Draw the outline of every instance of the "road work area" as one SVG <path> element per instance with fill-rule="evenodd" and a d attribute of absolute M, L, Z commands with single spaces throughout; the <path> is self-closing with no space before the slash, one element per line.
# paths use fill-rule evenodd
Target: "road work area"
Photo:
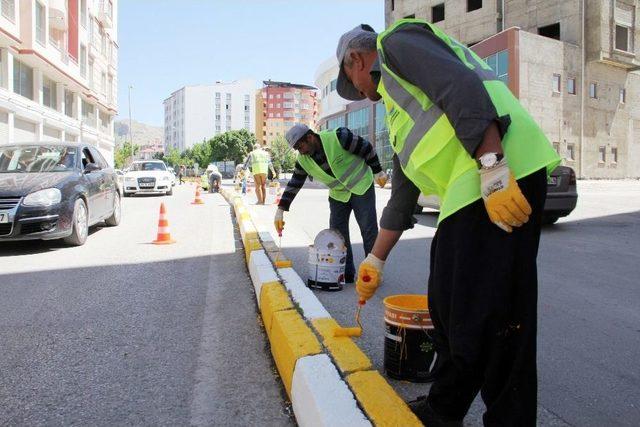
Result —
<path fill-rule="evenodd" d="M 219 194 L 202 194 L 204 205 L 192 205 L 195 186 L 176 186 L 172 197 L 147 196 L 123 199 L 122 224 L 117 227 L 96 227 L 82 247 L 68 247 L 56 242 L 27 242 L 3 244 L 0 248 L 0 373 L 0 425 L 250 425 L 259 420 L 266 425 L 293 425 L 282 385 L 275 374 L 263 328 L 259 322 L 251 285 L 229 205 Z M 157 246 L 149 243 L 156 238 L 160 201 L 166 205 L 171 235 L 176 244 Z"/>
<path fill-rule="evenodd" d="M 578 207 L 570 216 L 543 230 L 538 260 L 539 287 L 538 350 L 538 424 L 547 426 L 564 425 L 596 426 L 603 425 L 636 425 L 640 417 L 640 372 L 637 361 L 640 357 L 640 296 L 637 289 L 638 266 L 640 261 L 640 187 L 637 181 L 578 181 Z M 416 215 L 418 222 L 413 229 L 405 232 L 385 266 L 383 285 L 362 310 L 363 335 L 355 341 L 372 361 L 376 369 L 383 373 L 384 324 L 382 300 L 388 295 L 426 292 L 429 247 L 436 228 L 437 214 L 426 209 L 424 213 Z M 329 226 L 328 191 L 312 184 L 304 187 L 296 197 L 289 212 L 284 213 L 285 228 L 282 239 L 282 250 L 303 280 L 307 278 L 308 245 L 312 244 L 317 233 Z M 353 325 L 357 299 L 353 285 L 347 285 L 342 292 L 313 291 L 331 315 L 343 326 Z M 250 192 L 243 198 L 257 228 L 275 234 L 273 222 L 276 205 L 255 205 L 255 196 Z M 428 385 L 386 379 L 404 399 L 409 400 L 428 393 Z M 356 222 L 352 218 L 350 231 L 356 265 L 364 258 L 361 238 Z M 465 425 L 482 425 L 483 404 L 478 396 L 465 420 Z M 390 195 L 390 189 L 376 189 L 378 218 Z"/>

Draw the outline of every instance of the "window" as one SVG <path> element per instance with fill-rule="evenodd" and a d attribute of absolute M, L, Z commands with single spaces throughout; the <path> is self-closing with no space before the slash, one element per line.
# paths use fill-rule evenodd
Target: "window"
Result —
<path fill-rule="evenodd" d="M 274 114 L 273 113 L 269 113 L 268 117 L 271 118 L 275 117 L 274 116 Z"/>
<path fill-rule="evenodd" d="M 44 46 L 46 42 L 46 15 L 45 8 L 40 2 L 36 2 L 35 16 L 35 20 L 36 40 Z"/>
<path fill-rule="evenodd" d="M 108 114 L 101 111 L 99 113 L 100 124 L 103 129 L 104 130 L 108 130 L 109 126 L 109 116 Z"/>
<path fill-rule="evenodd" d="M 283 104 L 283 108 L 293 108 L 293 103 L 289 102 L 284 102 Z"/>
<path fill-rule="evenodd" d="M 575 160 L 575 148 L 574 144 L 567 144 L 566 157 L 566 159 L 571 161 Z"/>
<path fill-rule="evenodd" d="M 1 12 L 3 16 L 12 22 L 15 22 L 15 0 L 2 0 L 1 8 Z"/>
<path fill-rule="evenodd" d="M 553 74 L 553 92 L 556 93 L 560 93 L 561 87 L 561 75 L 557 74 Z"/>
<path fill-rule="evenodd" d="M 559 154 L 560 152 L 560 143 L 558 142 L 553 142 L 553 144 L 552 144 L 555 151 Z"/>
<path fill-rule="evenodd" d="M 626 89 L 624 88 L 620 88 L 619 91 L 619 103 L 624 104 L 626 101 Z"/>
<path fill-rule="evenodd" d="M 284 100 L 285 99 L 292 99 L 294 98 L 294 94 L 289 92 L 285 93 L 283 95 Z"/>
<path fill-rule="evenodd" d="M 220 94 L 221 93 L 217 92 L 215 94 L 215 99 L 220 99 Z"/>
<path fill-rule="evenodd" d="M 281 98 L 281 95 L 280 94 L 276 94 L 276 98 L 279 99 Z"/>
<path fill-rule="evenodd" d="M 80 16 L 81 24 L 85 29 L 87 26 L 87 7 L 86 0 L 80 0 Z"/>
<path fill-rule="evenodd" d="M 57 94 L 56 85 L 54 81 L 50 79 L 43 75 L 42 89 L 43 93 L 43 105 L 56 110 L 57 104 Z"/>
<path fill-rule="evenodd" d="M 13 91 L 17 94 L 33 100 L 33 69 L 14 58 L 13 83 Z"/>
<path fill-rule="evenodd" d="M 558 40 L 560 40 L 560 25 L 559 23 L 555 23 L 550 25 L 538 28 L 538 34 L 542 36 Z"/>
<path fill-rule="evenodd" d="M 615 27 L 615 48 L 622 51 L 629 52 L 630 50 L 630 32 L 628 27 L 623 26 L 616 24 Z"/>
<path fill-rule="evenodd" d="M 436 23 L 439 22 L 444 21 L 445 17 L 445 7 L 444 3 L 442 3 L 432 7 L 432 23 Z"/>
<path fill-rule="evenodd" d="M 82 114 L 82 118 L 84 122 L 84 123 L 89 125 L 94 126 L 95 120 L 95 106 L 83 100 L 82 101 L 82 106 L 81 104 Z"/>
<path fill-rule="evenodd" d="M 88 73 L 89 87 L 93 89 L 94 82 L 93 78 L 94 70 L 94 62 L 92 58 L 90 58 L 88 62 Z"/>
<path fill-rule="evenodd" d="M 589 97 L 595 99 L 597 98 L 597 83 L 590 83 L 589 88 Z"/>
<path fill-rule="evenodd" d="M 612 147 L 611 150 L 612 160 L 611 158 L 611 163 L 616 164 L 617 164 L 618 158 L 618 151 L 617 147 Z"/>
<path fill-rule="evenodd" d="M 65 114 L 69 117 L 75 117 L 74 108 L 74 96 L 73 92 L 66 89 L 65 89 L 64 93 L 65 99 Z"/>
<path fill-rule="evenodd" d="M 598 162 L 601 163 L 605 163 L 606 159 L 606 147 L 604 146 L 600 146 L 599 149 L 599 153 Z"/>
<path fill-rule="evenodd" d="M 245 105 L 244 108 L 245 112 L 248 111 L 249 111 L 250 107 L 247 105 Z"/>
<path fill-rule="evenodd" d="M 281 104 L 279 103 L 277 103 L 276 106 L 277 108 L 281 108 Z"/>
<path fill-rule="evenodd" d="M 337 87 L 337 79 L 333 79 L 330 83 L 330 91 L 335 91 Z"/>
<path fill-rule="evenodd" d="M 482 8 L 482 0 L 467 0 L 467 12 L 470 12 Z"/>
<path fill-rule="evenodd" d="M 493 69 L 496 74 L 497 78 L 502 81 L 508 86 L 509 80 L 508 68 L 509 66 L 509 59 L 508 50 L 503 50 L 484 59 L 487 64 Z"/>
<path fill-rule="evenodd" d="M 369 116 L 370 108 L 366 107 L 361 109 L 348 113 L 347 118 L 348 126 L 352 131 L 353 133 L 362 137 L 370 140 L 369 133 Z"/>
<path fill-rule="evenodd" d="M 293 112 L 291 111 L 286 111 L 283 113 L 283 117 L 288 118 L 292 118 L 293 116 Z"/>
<path fill-rule="evenodd" d="M 570 94 L 575 95 L 576 93 L 575 82 L 575 78 L 568 78 L 567 81 L 567 92 Z"/>
<path fill-rule="evenodd" d="M 269 99 L 273 99 L 273 94 L 269 94 Z"/>

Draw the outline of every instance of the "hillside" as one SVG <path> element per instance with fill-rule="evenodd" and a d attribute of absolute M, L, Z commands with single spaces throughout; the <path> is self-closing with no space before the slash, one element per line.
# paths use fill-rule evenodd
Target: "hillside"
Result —
<path fill-rule="evenodd" d="M 149 125 L 132 120 L 132 139 L 134 144 L 139 145 L 143 145 L 152 144 L 158 140 L 161 144 L 163 140 L 163 127 Z M 115 136 L 116 144 L 119 145 L 129 140 L 129 121 L 125 119 L 126 120 L 119 120 L 115 121 Z"/>

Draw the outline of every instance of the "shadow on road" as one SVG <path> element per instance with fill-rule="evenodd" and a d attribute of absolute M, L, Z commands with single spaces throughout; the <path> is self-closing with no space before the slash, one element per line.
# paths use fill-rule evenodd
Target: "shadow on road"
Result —
<path fill-rule="evenodd" d="M 29 255 L 56 251 L 72 247 L 64 242 L 61 238 L 54 240 L 32 240 L 0 242 L 0 258 L 10 256 Z M 89 230 L 88 239 L 90 239 L 92 235 L 100 231 L 106 225 L 93 225 Z"/>

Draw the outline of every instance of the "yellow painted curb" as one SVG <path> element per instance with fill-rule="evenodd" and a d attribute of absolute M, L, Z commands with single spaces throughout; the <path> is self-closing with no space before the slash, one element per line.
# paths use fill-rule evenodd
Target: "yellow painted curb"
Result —
<path fill-rule="evenodd" d="M 358 401 L 373 424 L 377 426 L 421 426 L 423 425 L 413 413 L 403 400 L 377 371 L 364 371 L 351 374 L 346 378 Z"/>
<path fill-rule="evenodd" d="M 270 340 L 272 353 L 289 398 L 291 397 L 291 388 L 294 368 L 297 360 L 302 357 L 317 354 L 321 352 L 321 346 L 313 332 L 306 324 L 304 320 L 296 310 L 287 310 L 274 313 L 272 317 L 271 332 Z"/>
<path fill-rule="evenodd" d="M 251 252 L 255 250 L 259 250 L 263 248 L 262 247 L 258 239 L 246 239 L 243 241 L 244 247 L 246 260 L 247 264 L 249 261 Z"/>
<path fill-rule="evenodd" d="M 351 372 L 368 370 L 372 368 L 372 362 L 349 337 L 334 337 L 334 332 L 336 328 L 340 326 L 333 318 L 320 318 L 311 321 L 313 326 L 322 337 L 322 342 L 333 358 L 341 373 L 345 374 Z"/>
<path fill-rule="evenodd" d="M 290 299 L 285 287 L 279 282 L 267 282 L 262 285 L 260 293 L 260 306 L 263 322 L 268 335 L 270 336 L 273 318 L 273 314 L 277 312 L 294 308 L 293 302 Z"/>

